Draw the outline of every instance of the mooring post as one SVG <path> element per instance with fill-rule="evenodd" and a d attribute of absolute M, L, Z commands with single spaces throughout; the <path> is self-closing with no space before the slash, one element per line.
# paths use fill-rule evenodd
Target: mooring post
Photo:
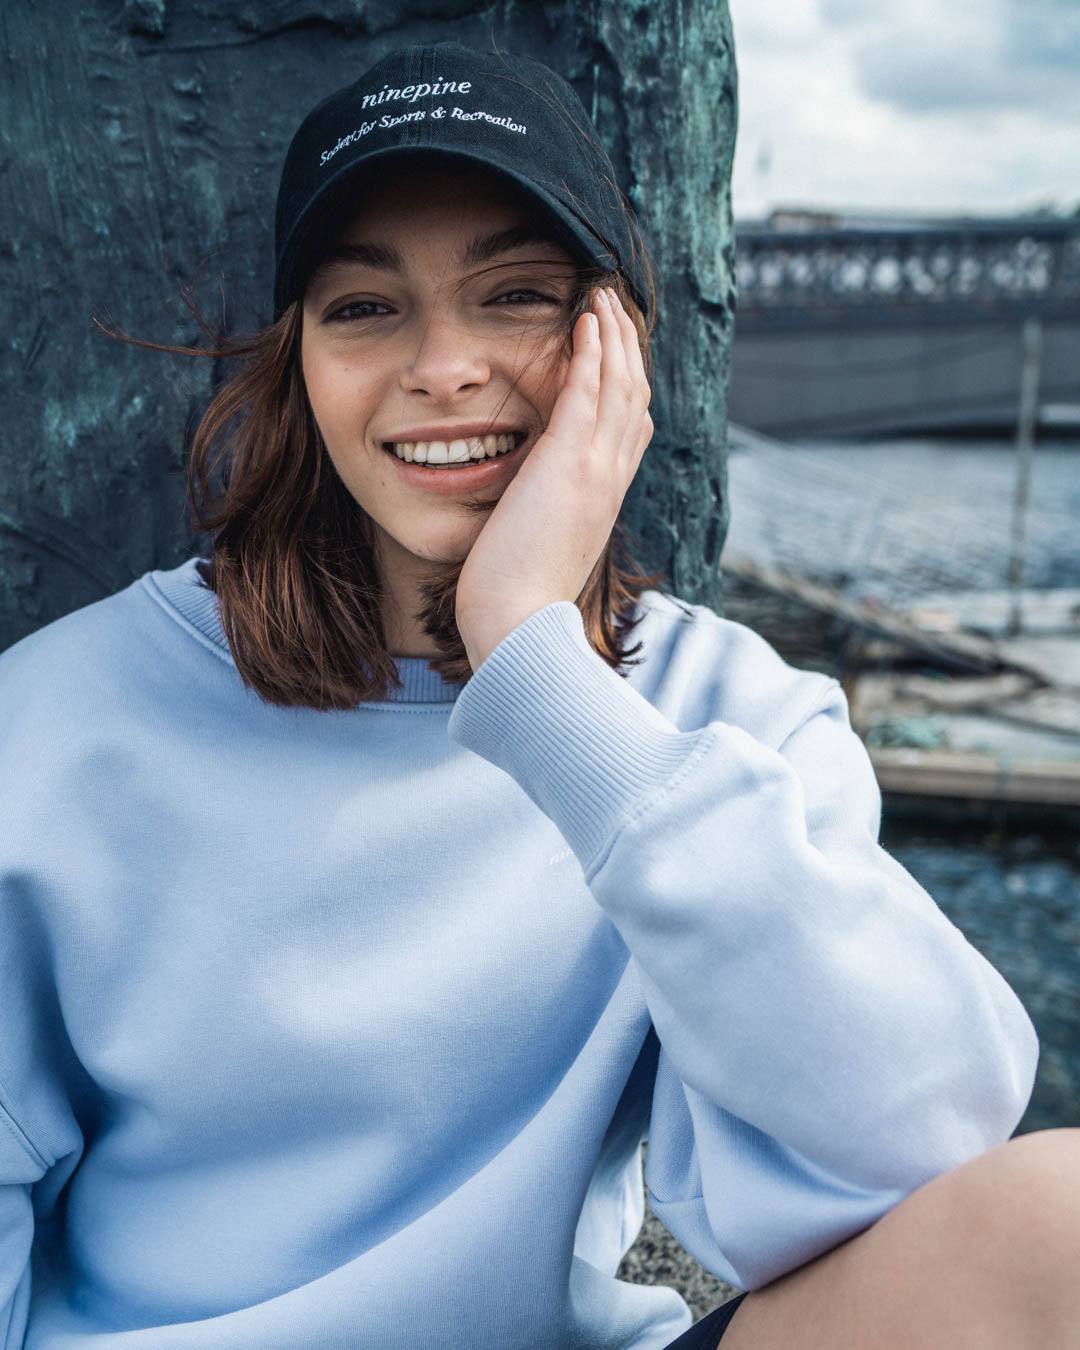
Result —
<path fill-rule="evenodd" d="M 1021 630 L 1021 599 L 1026 546 L 1026 526 L 1034 443 L 1038 414 L 1042 348 L 1042 324 L 1037 317 L 1027 317 L 1021 328 L 1021 369 L 1016 443 L 1017 447 L 1017 473 L 1014 499 L 1009 584 L 1011 592 L 1010 611 L 1006 634 L 1015 637 Z"/>

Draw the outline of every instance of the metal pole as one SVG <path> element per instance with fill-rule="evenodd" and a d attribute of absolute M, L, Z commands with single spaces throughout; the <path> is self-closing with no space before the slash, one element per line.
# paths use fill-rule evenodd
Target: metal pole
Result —
<path fill-rule="evenodd" d="M 1035 434 L 1038 416 L 1042 347 L 1042 327 L 1039 318 L 1030 317 L 1024 321 L 1021 332 L 1021 375 L 1016 442 L 1017 450 L 1017 472 L 1012 525 L 1012 543 L 1009 570 L 1009 585 L 1011 592 L 1010 612 L 1006 632 L 1009 637 L 1018 635 L 1021 628 L 1021 601 L 1026 543 L 1026 525 Z"/>

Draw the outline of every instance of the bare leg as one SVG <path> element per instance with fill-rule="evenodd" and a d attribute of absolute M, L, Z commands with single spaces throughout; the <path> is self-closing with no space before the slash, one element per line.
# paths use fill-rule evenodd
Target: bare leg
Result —
<path fill-rule="evenodd" d="M 747 1295 L 723 1335 L 720 1350 L 969 1350 L 1078 1350 L 1080 1346 L 1080 1303 L 1073 1293 L 1080 1264 L 1080 1129 L 1061 1128 L 1020 1135 L 922 1185 L 871 1226 L 828 1252 Z"/>

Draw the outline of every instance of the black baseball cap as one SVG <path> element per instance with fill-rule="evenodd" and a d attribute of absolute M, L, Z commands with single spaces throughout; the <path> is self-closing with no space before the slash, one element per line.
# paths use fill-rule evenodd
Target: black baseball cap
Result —
<path fill-rule="evenodd" d="M 613 166 L 578 96 L 566 81 L 541 63 L 506 53 L 473 50 L 453 41 L 397 48 L 380 59 L 353 84 L 329 96 L 306 116 L 288 148 L 276 203 L 274 316 L 277 320 L 303 284 L 303 255 L 326 210 L 343 193 L 355 193 L 387 157 L 425 151 L 487 165 L 516 184 L 545 212 L 555 236 L 582 262 L 606 271 L 621 269 L 642 312 L 647 315 L 652 289 L 633 209 L 618 186 Z"/>

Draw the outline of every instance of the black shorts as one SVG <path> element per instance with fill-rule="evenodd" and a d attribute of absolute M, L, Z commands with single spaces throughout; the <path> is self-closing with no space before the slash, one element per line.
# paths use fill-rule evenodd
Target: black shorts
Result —
<path fill-rule="evenodd" d="M 739 1305 L 746 1296 L 744 1291 L 729 1300 L 694 1324 L 674 1341 L 670 1342 L 666 1350 L 714 1350 Z"/>

